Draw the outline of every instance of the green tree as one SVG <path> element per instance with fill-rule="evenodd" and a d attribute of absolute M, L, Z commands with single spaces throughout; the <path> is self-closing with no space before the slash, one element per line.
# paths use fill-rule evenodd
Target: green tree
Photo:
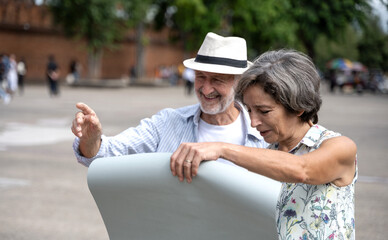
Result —
<path fill-rule="evenodd" d="M 388 34 L 383 31 L 379 23 L 380 20 L 376 17 L 370 16 L 367 27 L 363 31 L 362 37 L 359 44 L 358 49 L 360 53 L 360 59 L 364 64 L 370 68 L 374 68 L 381 69 L 384 71 L 388 71 Z"/>
<path fill-rule="evenodd" d="M 295 28 L 295 24 L 291 23 L 285 14 L 286 6 L 289 4 L 287 0 L 274 1 L 270 0 L 199 0 L 158 0 L 159 10 L 155 22 L 155 26 L 159 29 L 167 25 L 173 27 L 175 35 L 171 39 L 179 39 L 184 41 L 186 51 L 192 51 L 198 49 L 206 33 L 210 31 L 226 36 L 231 35 L 243 37 L 247 40 L 250 58 L 254 58 L 261 52 L 276 47 L 285 46 L 296 46 L 298 41 L 293 33 Z"/>
<path fill-rule="evenodd" d="M 334 41 L 326 36 L 321 34 L 314 45 L 314 49 L 316 57 L 315 58 L 315 62 L 321 70 L 325 70 L 325 66 L 328 61 L 335 58 L 346 58 L 352 61 L 356 61 L 359 60 L 359 55 L 358 46 L 360 37 L 360 33 L 355 30 L 349 23 L 348 25 L 344 30 L 342 34 Z"/>
<path fill-rule="evenodd" d="M 367 15 L 372 10 L 367 0 L 344 0 L 340 1 L 336 0 L 328 0 L 324 1 L 318 0 L 298 0 L 294 1 L 290 0 L 290 8 L 288 9 L 288 13 L 297 25 L 296 33 L 298 38 L 304 46 L 308 55 L 314 59 L 316 55 L 314 45 L 319 36 L 325 36 L 329 39 L 338 39 L 347 27 L 349 23 L 357 23 L 362 26 Z"/>
<path fill-rule="evenodd" d="M 232 7 L 233 11 L 232 28 L 231 32 L 235 35 L 244 37 L 247 40 L 251 59 L 259 55 L 263 52 L 271 49 L 284 48 L 292 48 L 301 49 L 301 47 L 295 33 L 297 26 L 289 14 L 287 14 L 290 4 L 288 0 L 280 0 L 276 1 L 268 0 L 255 1 L 247 0 L 239 0 L 237 1 L 231 1 L 235 4 Z"/>
<path fill-rule="evenodd" d="M 224 16 L 225 6 L 223 6 L 223 1 L 217 0 L 212 1 L 210 0 L 157 0 L 158 10 L 154 24 L 155 29 L 161 29 L 166 26 L 170 27 L 172 30 L 171 41 L 180 40 L 184 43 L 184 47 L 186 51 L 192 51 L 198 49 L 207 32 L 220 30 L 221 20 Z M 226 7 L 227 3 L 225 3 Z"/>
<path fill-rule="evenodd" d="M 130 1 L 126 0 L 119 1 L 123 7 L 125 14 L 125 19 L 129 28 L 135 29 L 136 45 L 136 72 L 137 78 L 142 78 L 144 74 L 144 67 L 145 61 L 144 63 L 145 48 L 148 41 L 147 40 L 144 34 L 144 31 L 147 25 L 152 19 L 148 19 L 151 12 L 152 14 L 152 8 L 154 4 L 155 0 L 132 0 Z"/>
<path fill-rule="evenodd" d="M 268 0 L 158 0 L 159 6 L 163 6 L 156 19 L 157 25 L 165 25 L 169 21 L 171 26 L 178 31 L 178 38 L 183 39 L 187 50 L 193 50 L 198 48 L 206 32 L 213 31 L 225 35 L 232 35 L 244 37 L 247 41 L 251 58 L 269 49 L 286 47 L 293 48 L 307 52 L 314 59 L 316 54 L 315 49 L 316 41 L 322 36 L 340 41 L 345 36 L 342 36 L 349 24 L 358 24 L 362 26 L 366 15 L 371 10 L 367 0 L 345 0 L 341 1 L 333 0 L 322 1 L 318 0 L 280 0 L 274 1 Z M 166 14 L 171 7 L 177 7 L 174 14 Z"/>
<path fill-rule="evenodd" d="M 94 78 L 100 78 L 101 60 L 103 49 L 107 47 L 113 47 L 120 38 L 124 26 L 122 19 L 119 15 L 117 1 L 111 0 L 90 0 L 86 1 L 76 0 L 50 0 L 48 4 L 53 14 L 54 20 L 55 23 L 61 26 L 66 36 L 87 41 L 86 42 L 89 55 L 88 58 L 88 63 L 89 77 Z"/>

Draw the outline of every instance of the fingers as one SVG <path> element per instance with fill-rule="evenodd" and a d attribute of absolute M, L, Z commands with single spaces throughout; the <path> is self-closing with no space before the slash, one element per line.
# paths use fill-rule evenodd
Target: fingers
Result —
<path fill-rule="evenodd" d="M 197 156 L 194 156 L 192 163 L 191 170 L 191 176 L 194 177 L 197 175 L 200 162 L 203 160 L 199 155 L 195 155 Z"/>
<path fill-rule="evenodd" d="M 74 135 L 80 138 L 84 136 L 86 132 L 88 127 L 89 127 L 89 131 L 95 130 L 100 131 L 101 129 L 100 123 L 98 118 L 94 111 L 90 107 L 83 103 L 77 103 L 76 106 L 80 111 L 76 113 L 74 120 L 73 120 L 71 129 Z"/>
<path fill-rule="evenodd" d="M 174 176 L 178 175 L 177 174 L 177 166 L 176 168 L 178 156 L 180 155 L 181 149 L 181 145 L 180 145 L 177 150 L 173 153 L 170 159 L 170 168 L 173 175 Z"/>
<path fill-rule="evenodd" d="M 72 123 L 72 125 L 71 129 L 74 135 L 78 137 L 82 137 L 82 127 L 85 121 L 85 116 L 82 112 L 78 112 L 75 117 Z"/>
<path fill-rule="evenodd" d="M 91 108 L 87 105 L 84 103 L 80 102 L 76 104 L 76 107 L 82 111 L 85 115 L 90 114 L 95 114 L 95 113 L 92 108 Z"/>
<path fill-rule="evenodd" d="M 199 165 L 202 160 L 198 151 L 197 147 L 199 147 L 197 143 L 182 143 L 174 153 L 171 157 L 170 164 L 170 168 L 173 175 L 178 177 L 178 179 L 182 182 L 185 178 L 188 183 L 192 182 L 192 178 L 197 175 L 197 170 Z"/>
<path fill-rule="evenodd" d="M 183 173 L 185 178 L 188 183 L 191 183 L 192 179 L 192 172 L 193 162 L 194 156 L 196 153 L 194 149 L 189 149 L 184 160 L 183 161 Z"/>
<path fill-rule="evenodd" d="M 183 181 L 184 161 L 186 159 L 187 151 L 186 143 L 182 143 L 178 148 L 173 154 L 171 157 L 170 166 L 173 176 L 178 176 L 179 181 Z"/>
<path fill-rule="evenodd" d="M 183 167 L 183 171 L 184 177 L 185 177 L 187 182 L 190 183 L 192 182 L 191 170 L 192 166 L 192 161 L 190 160 L 184 160 Z M 182 180 L 180 177 L 180 181 L 183 181 L 183 177 Z"/>

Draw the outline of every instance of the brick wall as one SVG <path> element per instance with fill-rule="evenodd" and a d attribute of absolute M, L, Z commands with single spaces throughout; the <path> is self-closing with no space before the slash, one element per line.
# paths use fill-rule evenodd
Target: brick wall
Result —
<path fill-rule="evenodd" d="M 88 70 L 88 56 L 85 42 L 71 39 L 65 38 L 63 34 L 54 27 L 51 22 L 51 15 L 45 6 L 38 6 L 31 4 L 17 4 L 13 1 L 8 1 L 8 4 L 0 4 L 0 53 L 15 54 L 18 60 L 22 57 L 27 61 L 28 71 L 26 78 L 26 83 L 43 82 L 45 79 L 45 72 L 48 56 L 53 53 L 61 70 L 62 77 L 64 77 L 68 72 L 70 62 L 74 59 L 78 60 L 82 67 L 82 77 L 86 77 Z M 153 78 L 156 70 L 159 66 L 164 65 L 168 66 L 173 65 L 178 66 L 183 60 L 184 55 L 182 43 L 172 44 L 168 41 L 168 29 L 161 32 L 146 31 L 145 36 L 148 40 L 148 43 L 144 50 L 145 52 L 144 65 L 146 78 Z M 102 61 L 101 77 L 106 79 L 119 78 L 129 75 L 129 71 L 136 61 L 136 46 L 134 32 L 129 31 L 125 41 L 119 44 L 117 48 L 113 50 L 104 50 Z"/>

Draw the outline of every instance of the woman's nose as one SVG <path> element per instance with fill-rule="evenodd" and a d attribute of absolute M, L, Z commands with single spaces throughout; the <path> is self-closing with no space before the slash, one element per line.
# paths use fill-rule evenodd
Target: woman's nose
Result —
<path fill-rule="evenodd" d="M 257 115 L 258 114 L 251 113 L 249 114 L 251 121 L 251 127 L 256 128 L 257 126 L 261 125 L 261 121 Z"/>

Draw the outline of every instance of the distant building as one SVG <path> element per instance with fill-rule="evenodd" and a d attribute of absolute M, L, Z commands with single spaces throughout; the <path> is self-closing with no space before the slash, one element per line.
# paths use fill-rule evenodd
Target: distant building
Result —
<path fill-rule="evenodd" d="M 54 55 L 61 70 L 63 79 L 69 70 L 69 66 L 72 59 L 77 59 L 82 66 L 82 73 L 81 78 L 85 78 L 88 71 L 87 55 L 85 42 L 65 38 L 64 34 L 53 25 L 51 13 L 46 5 L 36 5 L 33 0 L 21 0 L 17 1 L 1 1 L 0 6 L 0 53 L 15 54 L 18 60 L 22 57 L 24 58 L 28 67 L 28 72 L 25 78 L 27 83 L 37 82 L 41 82 L 45 80 L 45 67 L 47 63 L 47 58 L 50 54 Z M 154 32 L 150 30 L 145 30 L 145 36 L 149 39 L 148 44 L 144 49 L 144 76 L 151 82 L 156 69 L 161 65 L 173 65 L 178 66 L 183 60 L 184 53 L 182 43 L 177 43 L 173 44 L 168 41 L 168 28 L 160 32 Z M 136 48 L 135 35 L 134 31 L 128 31 L 125 39 L 121 42 L 116 50 L 104 50 L 102 61 L 101 78 L 108 79 L 116 79 L 125 76 L 129 76 L 131 67 L 136 64 Z"/>

